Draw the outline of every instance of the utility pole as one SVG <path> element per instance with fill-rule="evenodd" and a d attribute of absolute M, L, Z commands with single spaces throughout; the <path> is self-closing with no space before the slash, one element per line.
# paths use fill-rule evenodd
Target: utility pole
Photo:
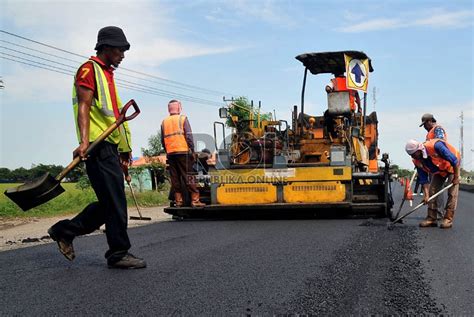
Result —
<path fill-rule="evenodd" d="M 376 100 L 376 95 L 377 89 L 374 85 L 372 95 L 373 102 L 373 106 L 374 110 L 375 111 L 377 99 Z"/>
<path fill-rule="evenodd" d="M 461 164 L 461 168 L 463 168 L 464 158 L 464 148 L 463 131 L 463 122 L 464 118 L 463 115 L 463 111 L 461 111 L 461 117 L 460 115 L 461 120 L 460 133 L 460 146 Z"/>

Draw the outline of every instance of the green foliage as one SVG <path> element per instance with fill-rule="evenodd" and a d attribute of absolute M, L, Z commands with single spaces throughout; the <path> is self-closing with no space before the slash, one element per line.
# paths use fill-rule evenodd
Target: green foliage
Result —
<path fill-rule="evenodd" d="M 28 211 L 24 212 L 9 199 L 4 195 L 0 195 L 0 218 L 17 217 L 48 217 L 62 215 L 76 214 L 83 210 L 88 204 L 97 200 L 96 196 L 91 187 L 83 190 L 77 188 L 75 183 L 61 183 L 66 191 L 60 195 L 46 203 Z M 169 184 L 161 186 L 160 191 L 145 191 L 141 193 L 137 192 L 136 194 L 139 205 L 144 207 L 148 207 L 164 205 L 168 203 L 168 198 Z M 129 191 L 126 191 L 127 200 L 127 204 L 131 210 L 135 204 Z M 0 191 L 4 191 L 8 188 L 15 187 L 21 184 L 8 183 L 10 184 L 0 184 Z"/>
<path fill-rule="evenodd" d="M 0 195 L 0 217 L 43 217 L 52 216 L 60 214 L 69 214 L 79 212 L 88 204 L 96 200 L 96 196 L 92 189 L 82 190 L 77 189 L 74 183 L 62 183 L 63 188 L 67 191 L 46 203 L 30 210 L 26 212 L 23 211 L 4 195 Z M 2 192 L 7 188 L 18 186 L 20 184 L 0 184 L 0 189 Z"/>
<path fill-rule="evenodd" d="M 169 183 L 160 185 L 160 191 L 151 191 L 149 190 L 141 192 L 137 192 L 135 189 L 135 195 L 136 195 L 139 206 L 144 207 L 149 207 L 165 205 L 169 203 L 168 197 L 169 189 Z M 131 193 L 127 188 L 126 192 L 127 198 L 127 204 L 132 211 L 135 205 Z"/>
<path fill-rule="evenodd" d="M 76 183 L 75 184 L 77 185 L 75 185 L 77 189 L 85 190 L 91 188 L 91 184 L 89 179 L 87 175 L 85 174 L 81 176 L 80 177 Z"/>
<path fill-rule="evenodd" d="M 154 161 L 152 159 L 148 166 L 152 173 L 153 182 L 156 188 L 154 189 L 159 190 L 159 185 L 164 183 L 166 178 L 166 164 L 164 164 L 158 161 Z"/>
<path fill-rule="evenodd" d="M 76 166 L 73 170 L 68 173 L 66 177 L 66 181 L 71 182 L 78 182 L 82 177 L 86 176 L 86 169 L 85 164 L 86 163 L 82 162 L 80 164 Z"/>
<path fill-rule="evenodd" d="M 17 182 L 24 182 L 29 179 L 31 179 L 30 175 L 29 170 L 26 169 L 22 167 L 21 167 L 11 171 L 12 181 Z"/>
<path fill-rule="evenodd" d="M 250 118 L 250 112 L 252 111 L 251 106 L 246 97 L 239 97 L 234 101 L 233 101 L 228 110 L 228 113 L 230 117 L 227 119 L 226 124 L 230 127 L 235 127 L 235 125 L 231 117 L 234 116 L 238 117 L 239 122 L 240 121 L 249 120 Z"/>
<path fill-rule="evenodd" d="M 406 177 L 411 177 L 414 171 L 413 169 L 411 170 L 404 169 L 395 164 L 392 164 L 390 167 L 392 174 L 397 174 L 399 178 Z"/>
<path fill-rule="evenodd" d="M 51 165 L 39 164 L 37 165 L 33 165 L 30 169 L 26 169 L 22 167 L 12 170 L 7 169 L 9 168 L 0 168 L 0 180 L 4 181 L 15 182 L 23 182 L 37 178 L 42 176 L 47 173 L 53 176 L 57 175 L 65 168 L 60 165 Z M 70 179 L 70 177 L 67 178 Z"/>
<path fill-rule="evenodd" d="M 159 131 L 154 135 L 150 136 L 148 140 L 148 148 L 142 148 L 142 153 L 148 163 L 145 168 L 149 169 L 151 172 L 151 176 L 153 180 L 153 183 L 158 190 L 158 184 L 162 184 L 165 179 L 165 175 L 166 165 L 152 158 L 158 156 L 164 152 L 161 141 L 161 131 Z M 142 182 L 140 176 L 142 173 L 143 169 L 135 171 L 135 174 L 138 175 L 138 179 L 140 186 L 140 191 Z"/>
<path fill-rule="evenodd" d="M 29 178 L 34 179 L 42 176 L 47 173 L 49 173 L 53 176 L 55 176 L 59 174 L 64 168 L 62 166 L 54 165 L 48 165 L 41 164 L 37 165 L 33 165 L 31 169 L 29 171 Z"/>
<path fill-rule="evenodd" d="M 150 136 L 148 139 L 148 148 L 141 148 L 142 154 L 143 156 L 148 157 L 158 156 L 159 154 L 163 152 L 163 149 L 161 141 L 161 131 L 156 131 L 158 132 L 154 135 Z"/>
<path fill-rule="evenodd" d="M 253 108 L 246 97 L 241 96 L 234 100 L 231 104 L 228 109 L 228 113 L 230 117 L 227 118 L 226 124 L 230 127 L 238 128 L 244 130 L 250 126 L 250 122 L 244 120 L 250 120 L 252 113 L 253 117 L 253 123 L 252 127 L 257 127 L 257 123 L 259 108 Z M 260 113 L 260 121 L 266 120 L 270 120 L 272 117 L 271 113 Z M 232 120 L 232 116 L 238 117 L 238 126 L 236 126 Z"/>
<path fill-rule="evenodd" d="M 12 172 L 7 168 L 0 168 L 0 180 L 7 181 L 11 181 L 13 180 L 12 176 Z"/>
<path fill-rule="evenodd" d="M 143 191 L 144 183 L 143 171 L 148 170 L 148 167 L 144 165 L 140 166 L 130 167 L 129 169 L 129 173 L 132 178 L 133 179 L 138 180 L 138 189 L 141 193 Z"/>
<path fill-rule="evenodd" d="M 460 170 L 460 176 L 462 177 L 466 177 L 470 176 L 472 177 L 474 176 L 474 172 L 472 171 L 468 171 L 462 168 Z"/>

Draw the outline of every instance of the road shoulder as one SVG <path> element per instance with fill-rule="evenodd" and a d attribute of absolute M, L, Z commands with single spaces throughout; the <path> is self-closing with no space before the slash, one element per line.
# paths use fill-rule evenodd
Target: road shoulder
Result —
<path fill-rule="evenodd" d="M 40 218 L 33 217 L 31 218 L 22 218 L 0 219 L 0 252 L 42 244 L 51 243 L 52 241 L 47 233 L 48 228 L 58 221 L 63 219 L 67 219 L 69 216 L 56 216 L 58 217 Z M 139 220 L 129 220 L 128 224 L 129 228 L 136 227 L 158 222 L 171 220 L 171 216 L 163 212 L 164 207 L 153 207 L 149 208 L 141 208 L 140 210 L 143 216 L 152 218 L 151 221 Z M 130 208 L 128 212 L 130 216 L 138 216 L 136 209 Z M 92 234 L 102 234 L 102 228 Z M 69 217 L 74 217 L 74 215 L 70 215 Z"/>

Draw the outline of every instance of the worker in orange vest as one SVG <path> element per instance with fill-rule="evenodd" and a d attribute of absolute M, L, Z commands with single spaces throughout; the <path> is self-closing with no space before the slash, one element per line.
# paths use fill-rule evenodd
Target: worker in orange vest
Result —
<path fill-rule="evenodd" d="M 424 113 L 421 119 L 421 123 L 420 127 L 424 127 L 427 132 L 426 141 L 434 139 L 442 139 L 448 142 L 447 134 L 445 130 L 441 125 L 437 124 L 437 122 L 432 113 Z M 438 202 L 438 206 L 442 206 L 444 203 L 444 199 L 443 194 L 437 197 Z M 437 210 L 438 218 L 442 218 L 444 216 L 440 210 Z M 418 177 L 417 182 L 415 188 L 415 193 L 418 186 L 419 186 Z"/>
<path fill-rule="evenodd" d="M 428 204 L 428 213 L 426 219 L 419 223 L 420 227 L 437 227 L 437 217 L 438 201 L 435 199 L 428 203 L 428 198 L 441 190 L 446 180 L 450 181 L 453 185 L 448 191 L 448 199 L 445 208 L 445 213 L 440 228 L 448 229 L 452 227 L 452 223 L 457 203 L 460 175 L 460 155 L 456 148 L 445 141 L 440 139 L 434 139 L 421 143 L 413 139 L 408 141 L 405 148 L 406 152 L 411 156 L 418 171 L 418 176 L 423 187 L 424 197 L 424 202 Z M 431 174 L 431 181 L 429 185 L 428 175 Z"/>
<path fill-rule="evenodd" d="M 171 189 L 174 193 L 175 207 L 182 207 L 184 204 L 184 198 L 183 194 L 185 190 L 189 191 L 191 198 L 191 207 L 202 207 L 206 205 L 200 201 L 200 195 L 196 185 L 193 166 L 195 160 L 194 156 L 194 144 L 191 127 L 186 116 L 181 114 L 182 108 L 181 102 L 177 100 L 171 100 L 168 104 L 168 108 L 169 116 L 163 120 L 161 127 L 161 140 L 163 147 L 166 151 L 171 181 Z M 182 188 L 182 182 L 186 183 L 186 188 Z"/>
<path fill-rule="evenodd" d="M 424 127 L 427 132 L 428 132 L 426 136 L 426 141 L 434 139 L 441 139 L 446 141 L 448 140 L 447 135 L 444 129 L 441 125 L 437 124 L 437 122 L 432 113 L 426 113 L 422 115 L 420 127 Z"/>

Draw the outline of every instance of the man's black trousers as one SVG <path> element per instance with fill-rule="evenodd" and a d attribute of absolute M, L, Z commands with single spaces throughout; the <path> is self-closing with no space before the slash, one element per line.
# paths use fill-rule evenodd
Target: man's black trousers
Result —
<path fill-rule="evenodd" d="M 131 246 L 127 232 L 128 219 L 123 172 L 120 165 L 119 156 L 116 145 L 107 142 L 103 142 L 96 147 L 86 161 L 87 174 L 98 199 L 98 201 L 90 204 L 79 214 L 71 220 L 65 220 L 60 222 L 56 225 L 64 237 L 72 239 L 76 236 L 87 234 L 99 229 L 101 225 L 105 224 L 106 234 L 109 249 L 104 256 L 112 261 L 121 259 L 127 252 Z"/>

